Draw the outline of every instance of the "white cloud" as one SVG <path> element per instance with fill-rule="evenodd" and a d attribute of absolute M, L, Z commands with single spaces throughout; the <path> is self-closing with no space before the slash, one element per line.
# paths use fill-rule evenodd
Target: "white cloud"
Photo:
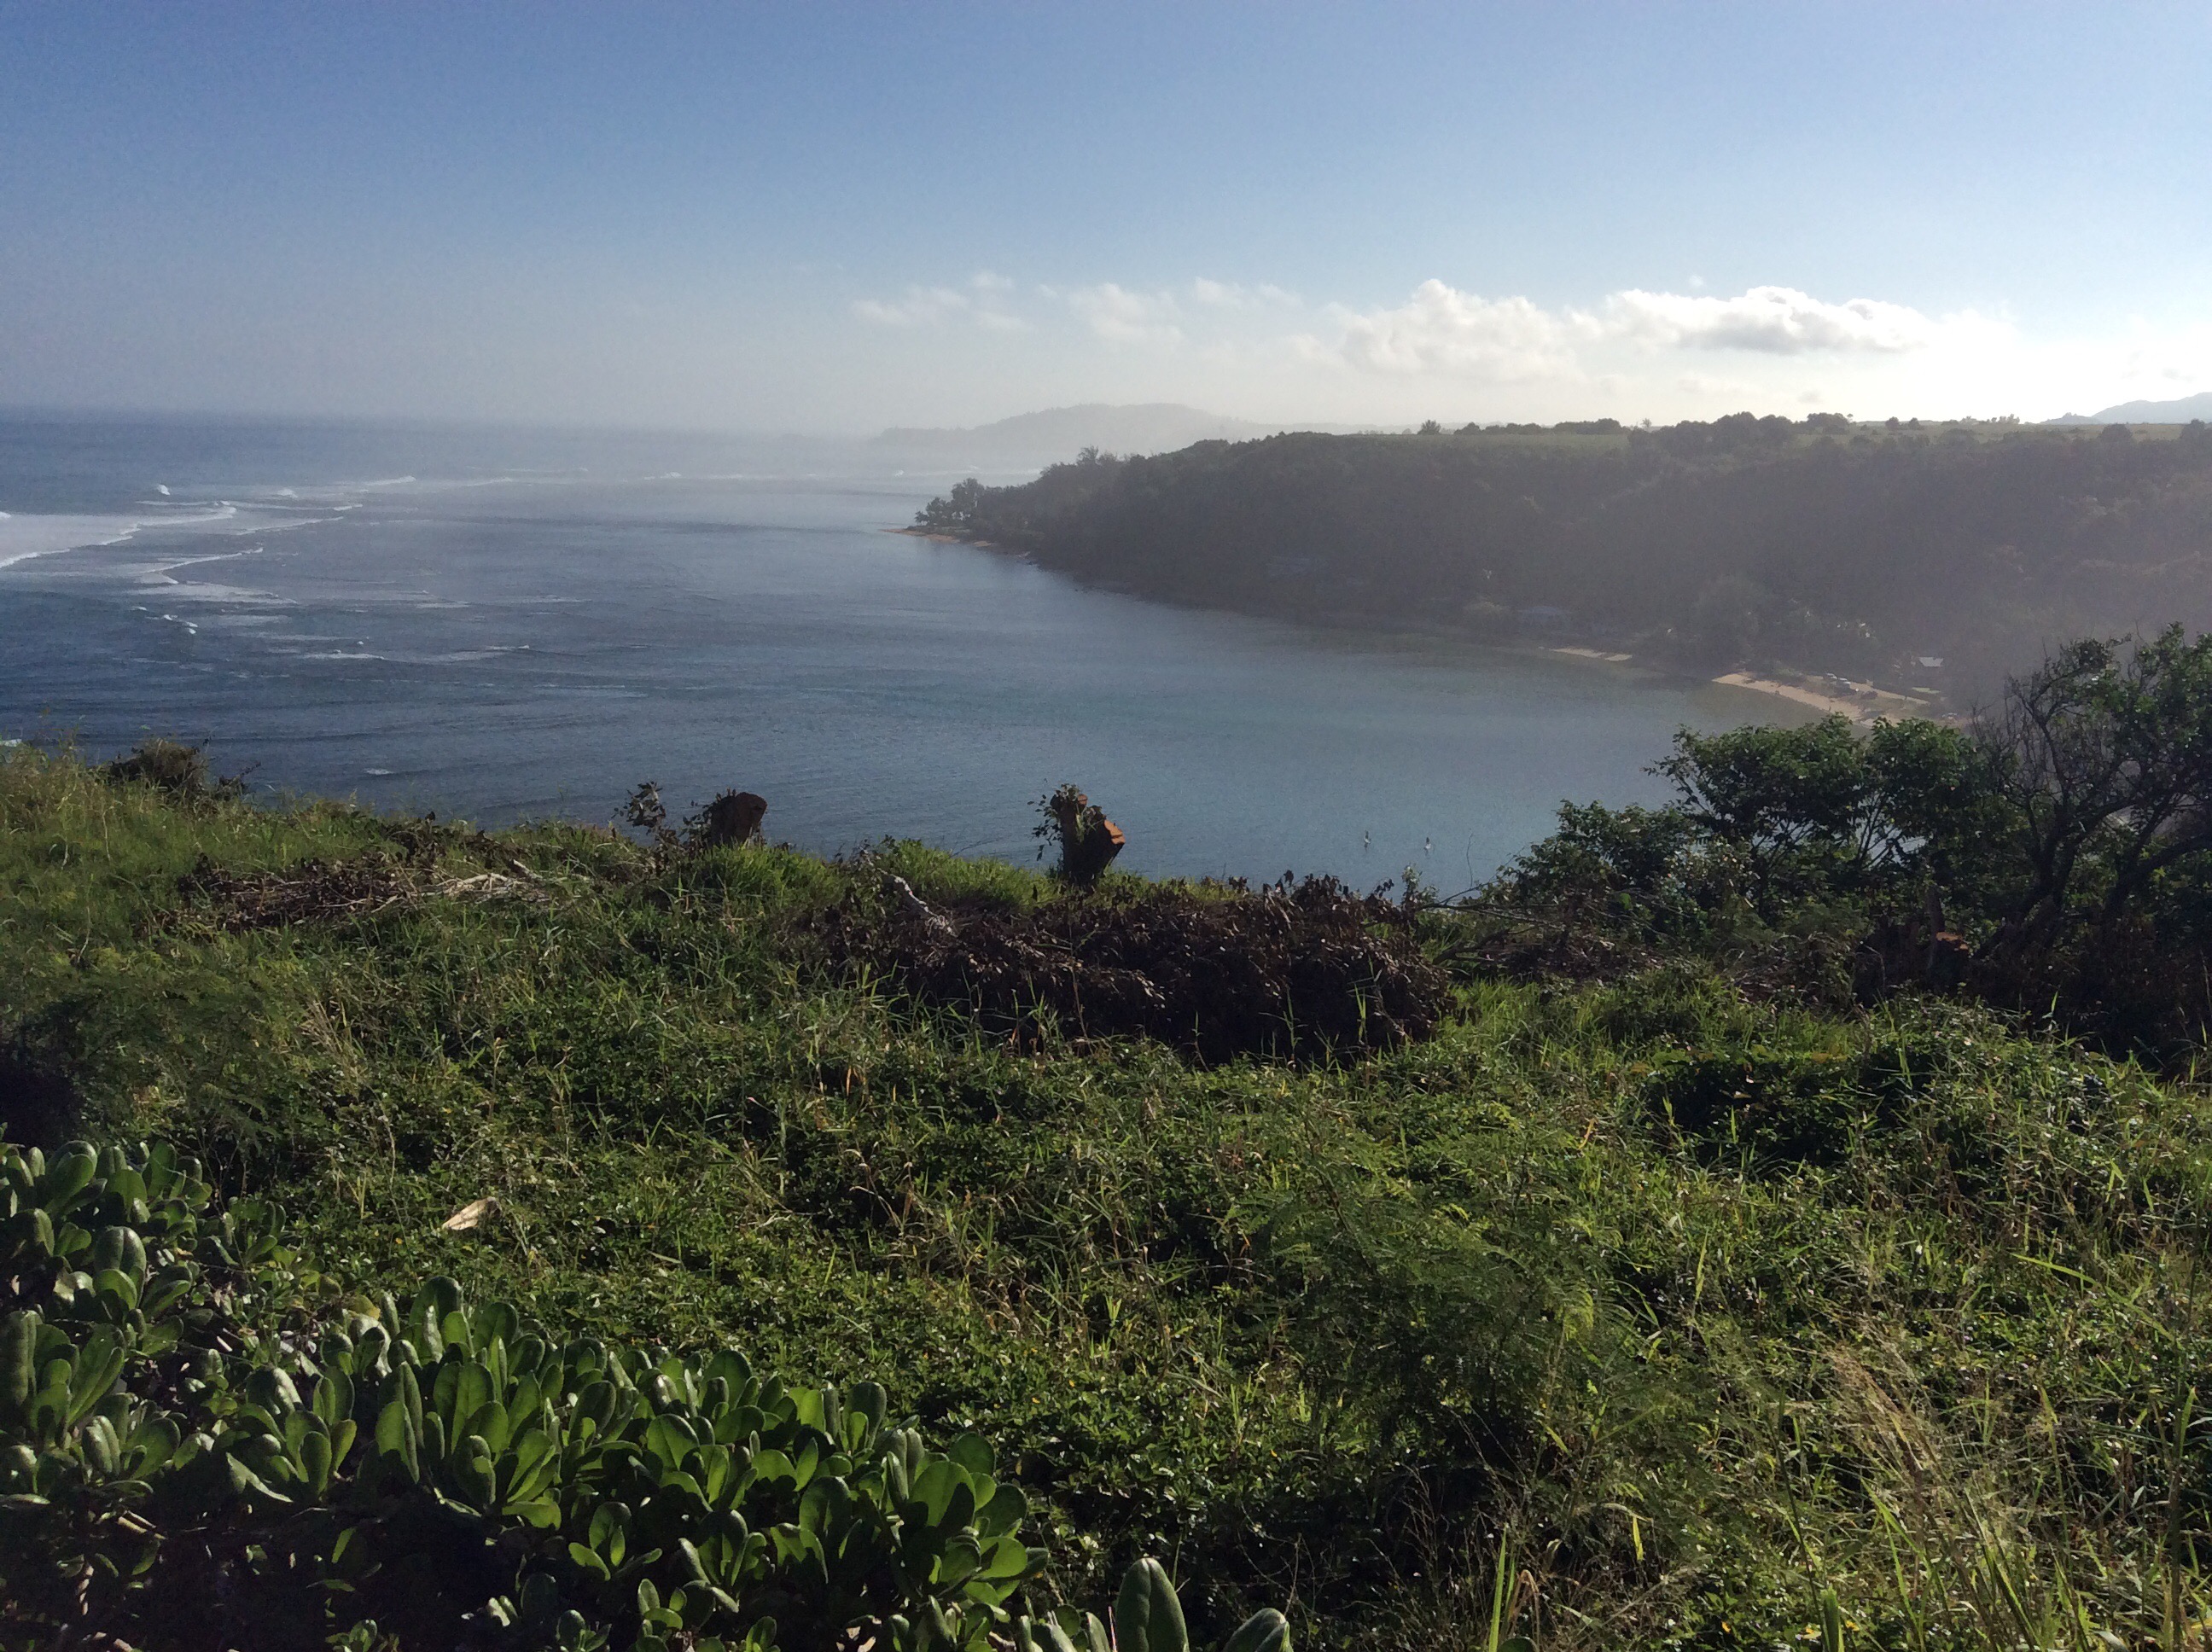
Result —
<path fill-rule="evenodd" d="M 1201 306 L 1225 309 L 1240 309 L 1273 306 L 1296 306 L 1299 301 L 1294 293 L 1269 282 L 1253 286 L 1198 277 L 1191 284 L 1194 300 Z"/>
<path fill-rule="evenodd" d="M 1116 343 L 1170 344 L 1180 343 L 1184 336 L 1180 322 L 1181 310 L 1175 298 L 1166 292 L 1145 295 L 1109 282 L 1071 291 L 1066 296 L 1071 309 L 1097 337 Z"/>
<path fill-rule="evenodd" d="M 1400 306 L 1361 313 L 1333 305 L 1326 313 L 1338 330 L 1333 341 L 1304 337 L 1293 342 L 1309 359 L 1331 360 L 1374 373 L 1401 376 L 1433 374 L 1494 384 L 1584 380 L 1586 353 L 1622 346 L 1773 355 L 1899 355 L 1982 340 L 2006 331 L 1971 313 L 1938 319 L 1903 305 L 1864 299 L 1830 303 L 1790 288 L 1762 285 L 1732 298 L 1629 289 L 1610 295 L 1594 309 L 1547 308 L 1525 297 L 1485 298 L 1431 278 Z"/>
<path fill-rule="evenodd" d="M 1196 318 L 1213 317 L 1226 325 L 1241 316 L 1248 326 L 1271 313 L 1301 306 L 1297 295 L 1274 283 L 1243 284 L 1197 276 L 1184 286 L 1146 290 L 1109 281 L 1072 288 L 1043 284 L 1029 290 L 1030 298 L 1064 307 L 1092 337 L 1114 343 L 1173 346 L 1187 343 L 1187 326 Z M 911 285 L 896 297 L 866 297 L 852 303 L 852 313 L 872 325 L 909 330 L 939 328 L 956 324 L 1000 331 L 1030 331 L 1033 323 L 1021 313 L 1018 283 L 1006 276 L 985 270 L 962 285 Z"/>
<path fill-rule="evenodd" d="M 1008 278 L 985 270 L 973 276 L 964 288 L 911 286 L 896 300 L 860 299 L 853 304 L 854 313 L 872 325 L 895 327 L 940 326 L 954 320 L 966 320 L 994 331 L 1024 331 L 1029 324 L 1006 307 L 1015 284 Z"/>
<path fill-rule="evenodd" d="M 967 307 L 966 296 L 951 288 L 910 287 L 902 297 L 890 301 L 866 298 L 854 301 L 854 311 L 863 319 L 880 325 L 905 326 L 940 324 L 949 317 L 963 312 Z"/>
<path fill-rule="evenodd" d="M 1908 307 L 1863 298 L 1835 304 L 1820 301 L 1795 288 L 1762 285 L 1731 298 L 1628 290 L 1611 295 L 1600 309 L 1605 329 L 1619 336 L 1657 345 L 1711 349 L 1744 349 L 1780 354 L 1836 351 L 1900 353 L 1925 348 L 1941 337 L 1945 325 Z"/>
<path fill-rule="evenodd" d="M 854 303 L 852 313 L 869 326 L 921 337 L 1022 335 L 1024 348 L 974 353 L 1004 374 L 1040 373 L 1036 397 L 1178 399 L 1289 416 L 1376 420 L 1619 416 L 1704 417 L 1746 407 L 1762 412 L 1830 407 L 1860 416 L 2018 413 L 2032 418 L 2143 397 L 2170 397 L 2212 384 L 2212 322 L 2177 327 L 2143 322 L 2091 338 L 2027 337 L 2003 312 L 1932 312 L 1869 297 L 1837 301 L 1778 284 L 1726 292 L 1623 288 L 1578 305 L 1474 293 L 1431 279 L 1395 302 L 1365 308 L 1309 302 L 1279 286 L 1193 276 L 1159 284 L 1040 285 L 984 270 L 957 282 L 910 287 Z"/>
<path fill-rule="evenodd" d="M 1402 376 L 1437 372 L 1497 382 L 1518 382 L 1571 375 L 1576 370 L 1571 337 L 1583 326 L 1579 318 L 1547 312 L 1524 297 L 1486 300 L 1432 278 L 1422 283 L 1403 306 L 1363 313 L 1332 306 L 1329 313 L 1341 331 L 1333 347 L 1307 337 L 1297 341 L 1307 355 L 1334 358 L 1365 370 Z"/>

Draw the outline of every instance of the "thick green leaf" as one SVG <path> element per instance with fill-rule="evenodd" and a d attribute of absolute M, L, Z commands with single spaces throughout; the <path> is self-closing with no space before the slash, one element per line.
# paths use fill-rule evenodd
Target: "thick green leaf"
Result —
<path fill-rule="evenodd" d="M 1116 1652 L 1188 1652 L 1188 1633 L 1176 1592 L 1164 1570 L 1157 1561 L 1146 1558 L 1134 1564 L 1126 1574 L 1114 1608 L 1114 1631 Z"/>
<path fill-rule="evenodd" d="M 1289 1626 L 1282 1613 L 1271 1608 L 1257 1612 L 1242 1624 L 1223 1645 L 1222 1652 L 1291 1652 Z"/>
<path fill-rule="evenodd" d="M 27 1309 L 11 1313 L 0 1321 L 0 1426 L 12 1425 L 29 1404 L 37 1387 L 36 1350 L 42 1322 L 36 1313 Z"/>
<path fill-rule="evenodd" d="M 402 1467 L 410 1481 L 420 1482 L 421 1470 L 416 1436 L 403 1400 L 396 1397 L 385 1405 L 377 1421 L 376 1442 L 380 1454 Z"/>

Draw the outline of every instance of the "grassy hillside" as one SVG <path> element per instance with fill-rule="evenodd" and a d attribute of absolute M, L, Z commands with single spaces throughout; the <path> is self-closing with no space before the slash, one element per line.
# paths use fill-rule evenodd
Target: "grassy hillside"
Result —
<path fill-rule="evenodd" d="M 1006 546 L 1084 579 L 1156 596 L 1329 623 L 1445 630 L 1479 638 L 1582 636 L 1687 670 L 1798 669 L 1873 678 L 1887 689 L 1934 688 L 1963 707 L 1990 694 L 2058 640 L 2177 622 L 2212 626 L 2212 434 L 2203 427 L 2023 428 L 2011 422 L 1857 425 L 1832 414 L 1792 420 L 1744 415 L 1650 430 L 1607 422 L 1381 435 L 1291 434 L 1126 460 L 1091 455 L 1017 487 L 961 486 L 922 513 L 923 525 Z"/>
<path fill-rule="evenodd" d="M 842 864 L 762 847 L 654 851 L 581 827 L 491 834 L 311 802 L 276 810 L 125 780 L 20 748 L 0 756 L 0 1116 L 12 1141 L 159 1137 L 203 1159 L 222 1195 L 269 1200 L 313 1271 L 402 1294 L 432 1274 L 518 1303 L 561 1335 L 742 1349 L 793 1382 L 874 1378 L 936 1438 L 977 1429 L 1030 1497 L 1049 1564 L 1033 1595 L 1093 1600 L 1139 1553 L 1168 1563 L 1201 1641 L 1272 1603 L 1308 1646 L 1749 1646 L 1820 1638 L 1824 1588 L 1848 1645 L 2196 1645 L 2212 1467 L 2203 1285 L 2212 1178 L 2203 1096 L 1938 999 L 1822 1015 L 1679 963 L 1579 989 L 1455 974 L 1432 1027 L 1256 1055 L 962 1009 L 896 943 L 892 876 L 954 921 L 1109 927 L 1139 909 L 1160 933 L 1207 904 L 1276 922 L 1287 894 L 1161 890 L 1111 874 L 1087 897 L 1025 872 L 899 843 Z M 1458 957 L 1451 915 L 1373 912 L 1377 944 Z M 490 1198 L 475 1227 L 441 1224 Z"/>

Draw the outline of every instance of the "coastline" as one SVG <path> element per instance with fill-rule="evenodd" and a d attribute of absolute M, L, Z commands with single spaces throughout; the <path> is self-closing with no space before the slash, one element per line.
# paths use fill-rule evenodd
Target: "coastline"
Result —
<path fill-rule="evenodd" d="M 1886 718 L 1941 716 L 1926 700 L 1853 684 L 1854 696 L 1849 698 L 1747 671 L 1732 671 L 1707 679 L 1715 686 L 1737 689 L 1784 699 L 1823 714 L 1843 715 L 1862 726 Z M 1309 614 L 1265 612 L 1249 608 L 1187 602 L 1158 592 L 1126 592 L 1147 600 L 1237 613 L 1326 630 L 1348 629 L 1377 637 L 1404 636 L 1467 643 L 1477 647 L 1518 652 L 1531 648 L 1532 639 L 1474 638 L 1444 626 L 1334 625 Z M 1687 675 L 1638 660 L 1632 653 L 1585 646 L 1534 642 L 1534 651 L 1600 665 L 1625 665 L 1667 677 Z M 884 531 L 945 544 L 963 544 L 1005 554 L 1024 555 L 992 541 L 913 525 L 886 528 Z"/>
<path fill-rule="evenodd" d="M 963 535 L 937 531 L 917 526 L 910 525 L 882 529 L 884 532 L 921 538 L 935 543 L 963 544 L 986 550 L 1000 550 L 1005 549 L 994 542 Z"/>
<path fill-rule="evenodd" d="M 1771 695 L 1820 710 L 1825 714 L 1843 715 L 1859 724 L 1870 724 L 1885 717 L 1924 717 L 1929 714 L 1927 702 L 1911 697 L 1867 688 L 1850 699 L 1747 672 L 1729 672 L 1711 679 L 1717 684 Z"/>

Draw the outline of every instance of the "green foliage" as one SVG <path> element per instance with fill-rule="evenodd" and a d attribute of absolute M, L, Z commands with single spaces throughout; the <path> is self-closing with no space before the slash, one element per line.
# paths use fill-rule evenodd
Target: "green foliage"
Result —
<path fill-rule="evenodd" d="M 156 738 L 143 742 L 128 753 L 102 766 L 103 776 L 117 785 L 151 785 L 182 800 L 208 797 L 234 798 L 243 795 L 243 776 L 214 778 L 203 747 Z"/>
<path fill-rule="evenodd" d="M 580 1339 L 560 1345 L 507 1303 L 469 1304 L 453 1279 L 431 1278 L 403 1307 L 388 1294 L 345 1297 L 328 1280 L 308 1297 L 258 1207 L 235 1204 L 216 1222 L 198 1168 L 164 1145 L 100 1151 L 74 1142 L 53 1157 L 0 1147 L 6 1221 L 0 1263 L 11 1307 L 0 1325 L 0 1582 L 11 1628 L 174 1646 L 204 1633 L 304 1645 L 398 1622 L 406 1643 L 580 1643 L 819 1646 L 860 1629 L 911 1651 L 981 1647 L 1046 1558 L 1022 1540 L 1029 1505 L 972 1431 L 934 1453 L 915 1428 L 890 1424 L 886 1390 L 872 1382 L 793 1391 L 732 1350 L 686 1357 Z M 1176 1593 L 1155 1562 L 1133 1568 L 1115 1610 L 1118 1646 L 1188 1652 Z M 275 1339 L 256 1334 L 247 1309 L 266 1292 L 289 1328 Z M 195 1536 L 219 1524 L 228 1552 L 210 1566 Z"/>
<path fill-rule="evenodd" d="M 954 486 L 945 497 L 934 499 L 916 515 L 915 526 L 936 532 L 964 533 L 979 525 L 979 507 L 987 492 L 976 479 L 969 477 Z"/>
<path fill-rule="evenodd" d="M 1030 483 L 987 489 L 970 478 L 921 513 L 928 529 L 1015 548 L 1038 562 L 1121 588 L 1324 623 L 1437 631 L 1485 639 L 1563 625 L 1660 664 L 1711 672 L 1748 665 L 1820 670 L 1913 688 L 1930 683 L 1922 656 L 1942 659 L 1936 683 L 1961 708 L 1993 694 L 2006 673 L 2030 665 L 2047 636 L 2122 631 L 2147 614 L 2203 615 L 2212 593 L 2203 558 L 2174 548 L 2203 545 L 2212 531 L 2212 442 L 2176 429 L 2133 441 L 2002 422 L 1888 428 L 1742 415 L 1656 429 L 1624 429 L 1609 421 L 1400 435 L 1291 434 L 1246 443 L 1205 442 L 1159 456 L 1054 466 Z"/>
<path fill-rule="evenodd" d="M 2203 1425 L 2212 1143 L 2202 1090 L 2014 1028 L 1972 1003 L 1903 994 L 1836 1012 L 1745 966 L 1776 935 L 1749 905 L 1680 904 L 1709 939 L 1680 948 L 1577 920 L 1614 954 L 1600 982 L 1577 987 L 1468 972 L 1428 1037 L 1360 1054 L 1199 1060 L 1155 1039 L 1007 1039 L 809 950 L 815 920 L 896 872 L 931 908 L 1028 913 L 1062 900 L 1049 878 L 898 844 L 836 864 L 752 845 L 666 856 L 604 833 L 550 826 L 493 835 L 313 805 L 267 811 L 110 784 L 83 767 L 17 750 L 0 757 L 0 1030 L 15 1053 L 0 1097 L 11 1139 L 38 1128 L 52 1176 L 70 1139 L 170 1141 L 179 1187 L 215 1187 L 184 1230 L 101 1192 L 59 1215 L 11 1206 L 3 1318 L 27 1308 L 32 1378 L 5 1389 L 49 1433 L 129 1337 L 123 1373 L 59 1449 L 50 1512 L 0 1538 L 1 1597 L 128 1615 L 158 1585 L 175 1644 L 426 1646 L 529 1644 L 732 1642 L 763 1617 L 794 1647 L 837 1571 L 774 1546 L 824 1479 L 824 1377 L 849 1418 L 869 1376 L 895 1396 L 848 1488 L 884 1464 L 891 1433 L 1024 1496 L 1021 1543 L 1048 1552 L 991 1633 L 1042 1652 L 1111 1643 L 1115 1592 L 1133 1560 L 1170 1561 L 1192 1643 L 1260 1652 L 1275 1601 L 1309 1647 L 1766 1646 L 1819 1637 L 1832 1588 L 1850 1646 L 2187 1644 L 2207 1603 L 2194 1560 L 2212 1532 L 2212 1436 Z M 402 879 L 388 904 L 302 904 L 259 927 L 229 927 L 202 864 L 233 881 L 376 863 Z M 713 1357 L 733 1345 L 792 1406 L 764 1405 L 754 1478 L 726 1509 Z M 1675 811 L 1654 833 L 1738 877 L 1747 858 Z M 728 1586 L 726 1511 L 768 1543 L 765 1581 Z M 896 1510 L 890 1469 L 837 1529 L 865 1548 Z M 592 1347 L 615 1407 L 580 1445 Z M 1417 908 L 1409 932 L 1448 952 L 1462 920 Z M 533 1427 L 581 1476 L 539 1485 Z M 882 1631 L 939 1635 L 920 1600 Z M 1109 872 L 1100 901 L 1170 893 Z"/>
<path fill-rule="evenodd" d="M 1559 834 L 1527 851 L 1499 880 L 1506 900 L 1578 900 L 1577 914 L 1596 923 L 1618 915 L 1644 938 L 1698 939 L 1751 919 L 1771 926 L 1810 901 L 1912 897 L 1929 884 L 1964 896 L 1990 884 L 1992 836 L 2009 821 L 1988 754 L 1965 732 L 1923 721 L 1879 724 L 1863 737 L 1839 715 L 1800 727 L 1749 726 L 1708 736 L 1686 728 L 1653 771 L 1674 782 L 1679 800 L 1663 810 L 1565 805 Z"/>
<path fill-rule="evenodd" d="M 1869 1000 L 1905 987 L 1965 989 L 2000 1005 L 2049 1013 L 2069 1029 L 2163 1062 L 2191 1060 L 2212 1015 L 2206 920 L 2212 917 L 2212 635 L 2190 641 L 2178 627 L 2140 643 L 2079 641 L 2008 687 L 2001 708 L 1967 728 L 1883 721 L 1863 735 L 1839 716 L 1798 729 L 1744 728 L 1711 737 L 1685 729 L 1655 771 L 1674 782 L 1677 801 L 1661 810 L 1564 805 L 1558 834 L 1527 852 L 1472 904 L 1474 956 L 1516 973 L 1602 976 L 1684 952 L 1747 964 L 1776 984 Z"/>
<path fill-rule="evenodd" d="M 1124 845 L 1123 835 L 1082 790 L 1067 783 L 1038 801 L 1037 807 L 1043 818 L 1033 835 L 1056 846 L 1058 851 L 1055 873 L 1062 881 L 1079 889 L 1095 886 Z"/>
<path fill-rule="evenodd" d="M 2011 685 L 2002 713 L 1984 726 L 1997 792 L 2010 811 L 2002 823 L 2023 865 L 2014 916 L 2022 941 L 2048 943 L 2080 919 L 2079 906 L 2090 905 L 2097 926 L 2108 929 L 2125 917 L 2129 906 L 2164 872 L 2212 849 L 2212 634 L 2190 641 L 2178 624 L 2136 647 L 2089 640 L 2069 645 L 2037 671 Z"/>
<path fill-rule="evenodd" d="M 1654 765 L 1654 772 L 1674 781 L 1691 825 L 1745 857 L 1753 902 L 1769 918 L 1785 904 L 1815 893 L 1858 893 L 1934 878 L 1949 888 L 1968 864 L 1987 854 L 1981 835 L 2000 821 L 1981 750 L 1961 731 L 1925 721 L 1881 722 L 1863 738 L 1840 715 L 1802 727 L 1749 726 L 1709 736 L 1684 729 L 1671 756 Z"/>

